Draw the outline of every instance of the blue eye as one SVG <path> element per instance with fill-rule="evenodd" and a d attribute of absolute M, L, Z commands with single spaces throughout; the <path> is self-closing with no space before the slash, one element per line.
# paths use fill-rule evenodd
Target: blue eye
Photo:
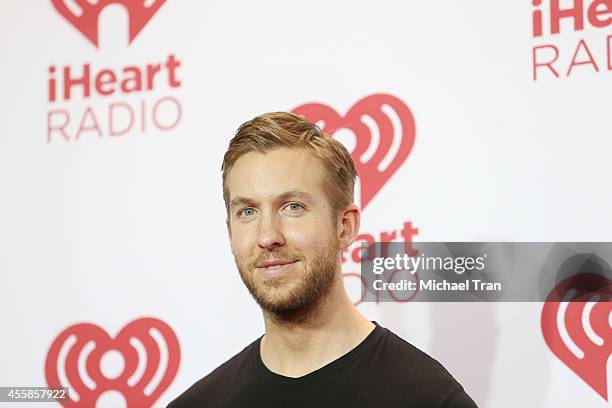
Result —
<path fill-rule="evenodd" d="M 255 210 L 252 208 L 245 208 L 245 209 L 240 210 L 238 215 L 242 217 L 249 217 L 254 215 L 255 214 Z"/>
<path fill-rule="evenodd" d="M 284 208 L 291 212 L 300 211 L 304 209 L 304 206 L 298 203 L 290 203 Z"/>

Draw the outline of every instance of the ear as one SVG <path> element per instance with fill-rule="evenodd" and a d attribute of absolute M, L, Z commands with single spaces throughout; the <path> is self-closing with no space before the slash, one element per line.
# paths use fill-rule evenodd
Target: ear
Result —
<path fill-rule="evenodd" d="M 338 236 L 341 245 L 341 249 L 344 249 L 350 246 L 355 240 L 359 230 L 361 214 L 359 207 L 353 203 L 349 205 L 342 211 L 338 220 Z"/>

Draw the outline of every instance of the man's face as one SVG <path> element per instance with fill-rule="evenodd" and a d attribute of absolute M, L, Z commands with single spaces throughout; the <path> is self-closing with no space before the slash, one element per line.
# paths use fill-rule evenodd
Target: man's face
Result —
<path fill-rule="evenodd" d="M 268 153 L 251 152 L 239 157 L 228 175 L 229 209 L 228 222 L 232 251 L 242 279 L 254 298 L 263 309 L 278 314 L 298 313 L 313 305 L 328 292 L 336 276 L 340 245 L 337 233 L 337 226 L 332 217 L 332 207 L 323 189 L 324 169 L 318 159 L 308 150 L 281 148 Z"/>

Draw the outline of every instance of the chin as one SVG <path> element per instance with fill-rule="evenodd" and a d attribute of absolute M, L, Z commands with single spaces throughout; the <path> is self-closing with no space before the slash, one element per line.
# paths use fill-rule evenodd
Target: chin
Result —
<path fill-rule="evenodd" d="M 304 308 L 303 300 L 305 296 L 294 289 L 297 288 L 289 282 L 281 283 L 273 288 L 267 287 L 260 288 L 259 295 L 256 299 L 257 303 L 264 309 L 271 312 L 278 313 L 294 311 Z"/>

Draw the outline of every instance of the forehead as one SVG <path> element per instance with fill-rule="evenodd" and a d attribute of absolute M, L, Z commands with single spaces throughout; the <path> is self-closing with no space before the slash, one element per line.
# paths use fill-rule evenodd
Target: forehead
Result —
<path fill-rule="evenodd" d="M 289 191 L 299 190 L 314 195 L 323 194 L 322 184 L 324 169 L 319 159 L 311 152 L 305 149 L 298 149 L 280 148 L 269 152 L 264 153 L 256 152 L 250 152 L 243 155 L 235 162 L 228 175 L 227 182 L 228 195 L 230 199 L 235 196 L 244 196 L 252 198 L 262 198 L 279 195 Z"/>

